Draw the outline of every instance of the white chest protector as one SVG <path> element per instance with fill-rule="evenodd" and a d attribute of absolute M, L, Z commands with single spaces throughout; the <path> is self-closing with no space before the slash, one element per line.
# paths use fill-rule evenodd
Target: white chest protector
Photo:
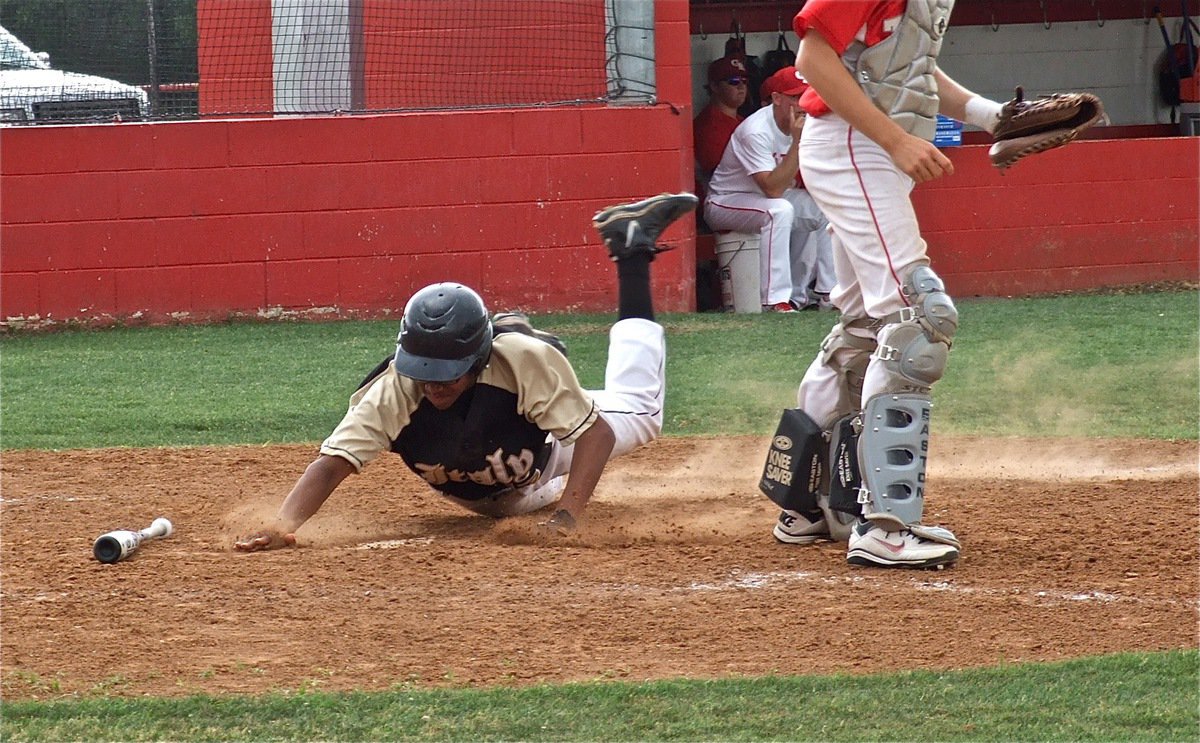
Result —
<path fill-rule="evenodd" d="M 859 41 L 852 42 L 842 56 L 843 62 L 871 100 L 885 113 L 910 134 L 932 141 L 936 132 L 936 117 L 939 105 L 938 88 L 934 74 L 936 63 L 955 0 L 909 0 L 906 10 L 891 36 L 870 48 Z"/>

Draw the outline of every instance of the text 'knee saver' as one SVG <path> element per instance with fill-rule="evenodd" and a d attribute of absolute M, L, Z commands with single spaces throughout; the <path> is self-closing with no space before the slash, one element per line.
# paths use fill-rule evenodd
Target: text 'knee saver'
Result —
<path fill-rule="evenodd" d="M 863 517 L 890 531 L 899 531 L 911 524 L 919 523 L 922 517 L 929 438 L 931 403 L 929 395 L 921 393 L 887 393 L 873 396 L 863 408 L 862 429 L 858 442 L 858 455 L 862 485 L 859 492 L 859 501 L 863 510 Z"/>
<path fill-rule="evenodd" d="M 817 501 L 818 495 L 827 489 L 827 440 L 819 426 L 801 409 L 787 409 L 783 413 L 770 447 L 759 486 L 761 491 L 783 509 L 810 514 L 818 508 Z"/>

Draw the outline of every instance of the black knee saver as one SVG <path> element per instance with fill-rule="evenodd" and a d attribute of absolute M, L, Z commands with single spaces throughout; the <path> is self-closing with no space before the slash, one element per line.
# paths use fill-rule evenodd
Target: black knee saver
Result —
<path fill-rule="evenodd" d="M 855 415 L 848 415 L 836 421 L 832 429 L 830 444 L 830 461 L 829 508 L 844 513 L 857 517 L 861 515 L 861 506 L 858 501 L 858 495 L 861 484 L 861 478 L 857 452 L 860 429 L 861 425 Z"/>
<path fill-rule="evenodd" d="M 818 508 L 817 497 L 825 485 L 827 473 L 828 444 L 820 428 L 802 409 L 786 409 L 783 413 L 776 432 L 771 442 L 759 487 L 764 494 L 783 509 L 804 513 L 812 512 Z"/>

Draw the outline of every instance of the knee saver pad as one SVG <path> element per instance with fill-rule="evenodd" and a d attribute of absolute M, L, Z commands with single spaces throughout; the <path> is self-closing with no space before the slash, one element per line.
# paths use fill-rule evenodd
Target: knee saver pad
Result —
<path fill-rule="evenodd" d="M 890 531 L 898 531 L 920 522 L 922 516 L 929 437 L 931 401 L 927 394 L 913 393 L 885 393 L 873 397 L 865 404 L 862 416 L 862 431 L 857 444 L 862 483 L 858 498 L 865 518 Z"/>
<path fill-rule="evenodd" d="M 852 528 L 863 512 L 858 498 L 861 482 L 859 471 L 857 447 L 860 421 L 857 415 L 846 415 L 834 423 L 829 435 L 828 492 L 818 495 L 817 503 L 824 516 L 832 538 L 836 541 L 847 542 Z"/>
<path fill-rule="evenodd" d="M 777 430 L 771 442 L 759 487 L 764 494 L 782 508 L 806 514 L 816 510 L 818 494 L 825 488 L 827 443 L 820 427 L 801 409 L 786 409 L 783 413 Z"/>

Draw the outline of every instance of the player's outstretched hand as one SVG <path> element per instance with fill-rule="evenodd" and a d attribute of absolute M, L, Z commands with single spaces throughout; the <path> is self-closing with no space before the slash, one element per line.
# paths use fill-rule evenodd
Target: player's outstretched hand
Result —
<path fill-rule="evenodd" d="M 548 519 L 537 524 L 538 530 L 541 534 L 550 537 L 558 537 L 567 536 L 575 532 L 577 525 L 575 518 L 566 509 L 559 509 L 552 514 Z"/>
<path fill-rule="evenodd" d="M 907 134 L 888 152 L 898 167 L 917 183 L 927 182 L 945 175 L 952 175 L 954 168 L 950 160 L 936 147 L 930 142 L 915 136 Z"/>
<path fill-rule="evenodd" d="M 296 542 L 295 534 L 285 534 L 279 531 L 271 529 L 267 529 L 237 538 L 234 545 L 236 550 L 248 552 L 268 550 L 294 546 Z"/>

